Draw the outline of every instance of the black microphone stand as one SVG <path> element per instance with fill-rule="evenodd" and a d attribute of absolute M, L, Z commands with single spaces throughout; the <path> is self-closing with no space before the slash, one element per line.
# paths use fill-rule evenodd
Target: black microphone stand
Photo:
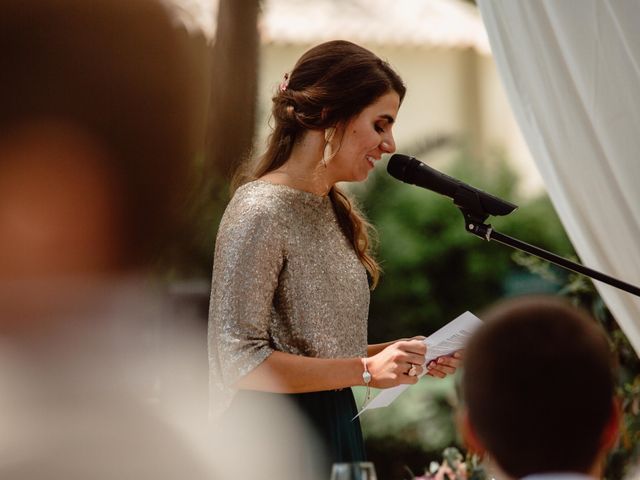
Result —
<path fill-rule="evenodd" d="M 634 295 L 640 297 L 640 288 L 574 262 L 537 247 L 500 233 L 494 230 L 491 225 L 484 223 L 489 216 L 489 213 L 484 212 L 480 202 L 472 201 L 472 205 L 462 206 L 456 202 L 464 217 L 465 221 L 466 230 L 475 235 L 488 241 L 494 240 L 500 243 L 525 252 L 555 264 L 561 267 L 603 282 L 625 291 Z"/>

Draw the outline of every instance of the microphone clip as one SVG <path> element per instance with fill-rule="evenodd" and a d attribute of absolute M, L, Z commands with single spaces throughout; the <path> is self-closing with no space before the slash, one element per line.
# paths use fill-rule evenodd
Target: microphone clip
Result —
<path fill-rule="evenodd" d="M 480 196 L 477 190 L 468 188 L 464 185 L 459 185 L 453 198 L 454 203 L 459 209 L 463 215 L 465 223 L 465 229 L 469 232 L 474 234 L 490 242 L 491 237 L 492 227 L 484 223 L 490 215 L 483 206 Z"/>
<path fill-rule="evenodd" d="M 491 241 L 491 234 L 493 230 L 492 225 L 484 223 L 489 215 L 483 212 L 481 213 L 471 208 L 461 206 L 456 203 L 456 204 L 463 215 L 465 224 L 465 229 L 469 232 L 487 241 Z"/>

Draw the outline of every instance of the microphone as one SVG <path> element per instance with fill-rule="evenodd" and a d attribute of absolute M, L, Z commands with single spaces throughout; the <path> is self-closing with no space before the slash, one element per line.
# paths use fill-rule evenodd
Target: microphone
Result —
<path fill-rule="evenodd" d="M 507 215 L 516 209 L 517 205 L 501 199 L 469 185 L 434 169 L 413 157 L 401 154 L 395 154 L 390 158 L 387 168 L 388 173 L 395 178 L 403 182 L 425 188 L 453 199 L 455 205 L 465 212 L 482 217 L 486 219 L 489 215 L 500 216 Z"/>

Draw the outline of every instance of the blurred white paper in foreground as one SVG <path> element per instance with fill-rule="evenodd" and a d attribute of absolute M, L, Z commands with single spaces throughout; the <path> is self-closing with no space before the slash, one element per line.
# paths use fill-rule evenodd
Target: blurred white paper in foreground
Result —
<path fill-rule="evenodd" d="M 442 356 L 450 355 L 459 350 L 463 349 L 473 333 L 483 323 L 480 319 L 470 312 L 467 311 L 456 318 L 425 339 L 424 341 L 427 346 L 427 352 L 425 356 L 425 364 Z M 384 407 L 389 405 L 402 393 L 412 385 L 400 385 L 395 387 L 383 390 L 367 404 L 362 409 L 356 417 L 362 414 L 366 410 Z"/>

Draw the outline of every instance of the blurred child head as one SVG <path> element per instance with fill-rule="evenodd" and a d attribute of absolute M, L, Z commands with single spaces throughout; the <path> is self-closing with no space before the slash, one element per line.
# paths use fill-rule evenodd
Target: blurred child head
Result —
<path fill-rule="evenodd" d="M 605 334 L 587 313 L 555 297 L 517 298 L 500 304 L 484 315 L 485 323 L 472 338 L 466 350 L 462 383 L 464 402 L 463 431 L 470 446 L 476 450 L 486 451 L 504 472 L 515 478 L 546 472 L 577 472 L 591 474 L 616 437 L 618 416 L 614 401 L 614 378 L 612 356 Z"/>

